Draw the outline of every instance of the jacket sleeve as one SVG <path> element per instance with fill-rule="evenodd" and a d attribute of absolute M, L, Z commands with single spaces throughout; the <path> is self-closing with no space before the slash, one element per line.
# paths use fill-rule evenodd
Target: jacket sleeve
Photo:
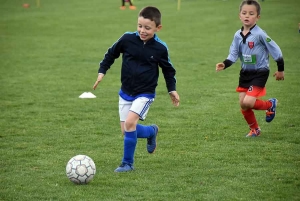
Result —
<path fill-rule="evenodd" d="M 264 44 L 275 61 L 277 61 L 283 58 L 283 56 L 282 52 L 280 48 L 275 41 L 270 38 L 265 32 L 262 32 L 261 36 L 260 34 L 260 39 Z"/>
<path fill-rule="evenodd" d="M 239 37 L 238 39 L 237 34 L 235 34 L 231 45 L 229 50 L 229 54 L 227 58 L 227 60 L 229 60 L 233 63 L 235 63 L 237 61 L 239 54 Z"/>
<path fill-rule="evenodd" d="M 115 59 L 119 58 L 119 57 L 122 52 L 122 46 L 124 35 L 123 35 L 109 48 L 108 49 L 104 56 L 104 59 L 100 62 L 99 67 L 98 73 L 101 73 L 106 74 L 106 72 L 111 66 L 114 63 Z"/>
<path fill-rule="evenodd" d="M 166 50 L 162 56 L 160 60 L 159 65 L 162 69 L 162 70 L 166 84 L 166 85 L 168 92 L 175 91 L 176 91 L 176 79 L 175 77 L 176 71 L 171 62 L 169 56 L 167 48 Z"/>
<path fill-rule="evenodd" d="M 280 48 L 276 43 L 276 42 L 271 39 L 266 33 L 267 32 L 262 32 L 261 36 L 260 34 L 260 39 L 262 42 L 266 47 L 269 53 L 277 63 L 278 71 L 284 71 L 284 61 L 282 52 Z"/>

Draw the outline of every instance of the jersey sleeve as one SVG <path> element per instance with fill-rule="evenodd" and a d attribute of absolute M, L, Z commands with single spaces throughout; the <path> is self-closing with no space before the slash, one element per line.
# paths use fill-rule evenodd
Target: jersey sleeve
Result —
<path fill-rule="evenodd" d="M 124 35 L 126 34 L 124 34 L 109 48 L 108 49 L 104 56 L 104 59 L 100 62 L 99 66 L 100 65 L 98 72 L 99 73 L 107 74 L 106 73 L 106 72 L 111 66 L 114 63 L 115 59 L 119 58 L 120 55 L 122 51 L 122 44 L 124 40 Z"/>
<path fill-rule="evenodd" d="M 265 32 L 261 32 L 260 37 L 261 42 L 265 45 L 270 54 L 275 61 L 277 61 L 283 59 L 283 57 L 282 52 L 280 48 L 276 43 L 276 42 L 271 39 Z"/>
<path fill-rule="evenodd" d="M 163 69 L 162 70 L 166 84 L 166 86 L 168 90 L 168 92 L 175 91 L 176 91 L 176 79 L 175 77 L 176 71 L 171 62 L 169 56 L 168 49 L 166 49 L 166 50 L 162 56 L 159 62 L 159 66 Z"/>
<path fill-rule="evenodd" d="M 237 60 L 239 55 L 239 40 L 237 34 L 237 32 L 234 36 L 234 37 L 229 50 L 229 54 L 227 58 L 229 60 L 233 62 L 234 64 Z"/>

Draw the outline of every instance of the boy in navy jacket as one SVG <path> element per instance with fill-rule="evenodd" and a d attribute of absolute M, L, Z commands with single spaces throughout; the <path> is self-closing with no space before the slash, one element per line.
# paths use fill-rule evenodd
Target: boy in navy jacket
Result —
<path fill-rule="evenodd" d="M 175 76 L 176 72 L 170 60 L 167 45 L 159 39 L 155 33 L 161 30 L 161 12 L 155 7 L 148 6 L 142 9 L 139 14 L 138 19 L 138 26 L 136 32 L 127 32 L 120 37 L 108 50 L 100 63 L 100 67 L 98 73 L 98 77 L 93 87 L 95 89 L 102 80 L 107 71 L 122 52 L 121 87 L 119 94 L 119 110 L 121 131 L 124 135 L 124 151 L 122 163 L 114 172 L 125 172 L 134 170 L 133 164 L 134 162 L 134 154 L 137 142 L 137 138 L 147 138 L 147 149 L 148 153 L 154 153 L 156 146 L 156 139 L 159 127 L 155 124 L 147 126 L 138 124 L 138 120 L 145 120 L 148 111 L 155 98 L 155 90 L 157 86 L 159 74 L 159 67 L 161 67 L 166 83 L 167 90 L 174 106 L 179 106 L 179 96 L 176 90 L 176 81 Z"/>

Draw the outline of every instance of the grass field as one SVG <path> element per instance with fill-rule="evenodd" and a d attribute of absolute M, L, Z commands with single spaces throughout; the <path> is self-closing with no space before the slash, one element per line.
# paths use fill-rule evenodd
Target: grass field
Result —
<path fill-rule="evenodd" d="M 158 201 L 173 200 L 179 201 L 192 200 L 300 200 L 300 86 L 299 75 L 300 35 L 298 31 L 300 0 L 266 0 L 262 3 L 262 15 L 258 24 L 281 46 L 285 60 L 285 80 L 279 83 L 271 76 L 268 82 L 266 99 L 276 97 L 279 101 L 276 118 L 271 124 L 265 123 L 263 110 L 256 112 L 263 136 L 256 138 L 245 138 L 248 128 L 239 110 L 238 95 L 235 91 L 238 82 L 239 62 L 224 72 L 215 73 L 215 64 L 225 59 L 235 31 L 241 27 L 238 15 L 239 0 L 181 0 L 181 9 L 177 11 L 177 0 L 134 0 L 137 10 L 119 10 L 120 1 L 88 0 L 40 0 L 41 6 L 37 8 L 35 0 L 2 0 L 0 8 L 0 184 L 0 200 L 24 201 L 29 200 L 154 200 Z M 135 157 L 136 171 L 119 175 L 113 172 L 120 163 L 123 151 L 123 139 L 120 133 L 118 111 L 118 92 L 120 85 L 120 58 L 116 61 L 96 91 L 91 90 L 97 77 L 98 65 L 107 49 L 126 31 L 135 31 L 138 11 L 147 4 L 159 7 L 163 15 L 163 30 L 157 35 L 168 44 L 172 61 L 177 71 L 177 89 L 181 99 L 181 106 L 174 109 L 168 96 L 163 77 L 159 79 L 156 99 L 144 124 L 158 124 L 160 128 L 157 151 L 152 155 L 147 154 L 145 140 L 138 142 Z M 65 169 L 67 161 L 76 154 L 86 154 L 95 160 L 97 173 L 93 181 L 87 185 L 76 186 L 67 179 Z M 81 99 L 77 97 L 85 91 L 92 91 L 97 99 Z M 276 63 L 271 59 L 271 74 L 277 70 Z M 22 3 L 30 3 L 30 8 L 23 8 Z"/>

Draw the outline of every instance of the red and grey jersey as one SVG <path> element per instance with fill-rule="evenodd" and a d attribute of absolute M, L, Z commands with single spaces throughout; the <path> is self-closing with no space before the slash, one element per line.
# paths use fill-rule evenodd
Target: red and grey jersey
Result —
<path fill-rule="evenodd" d="M 235 33 L 234 38 L 230 47 L 230 51 L 227 60 L 230 60 L 232 62 L 236 62 L 239 57 L 242 64 L 240 65 L 243 70 L 249 71 L 261 69 L 265 69 L 269 70 L 269 56 L 270 54 L 275 61 L 279 61 L 283 59 L 282 51 L 278 45 L 268 36 L 266 32 L 261 29 L 258 25 L 253 26 L 250 31 L 245 37 L 242 33 L 243 27 Z"/>

